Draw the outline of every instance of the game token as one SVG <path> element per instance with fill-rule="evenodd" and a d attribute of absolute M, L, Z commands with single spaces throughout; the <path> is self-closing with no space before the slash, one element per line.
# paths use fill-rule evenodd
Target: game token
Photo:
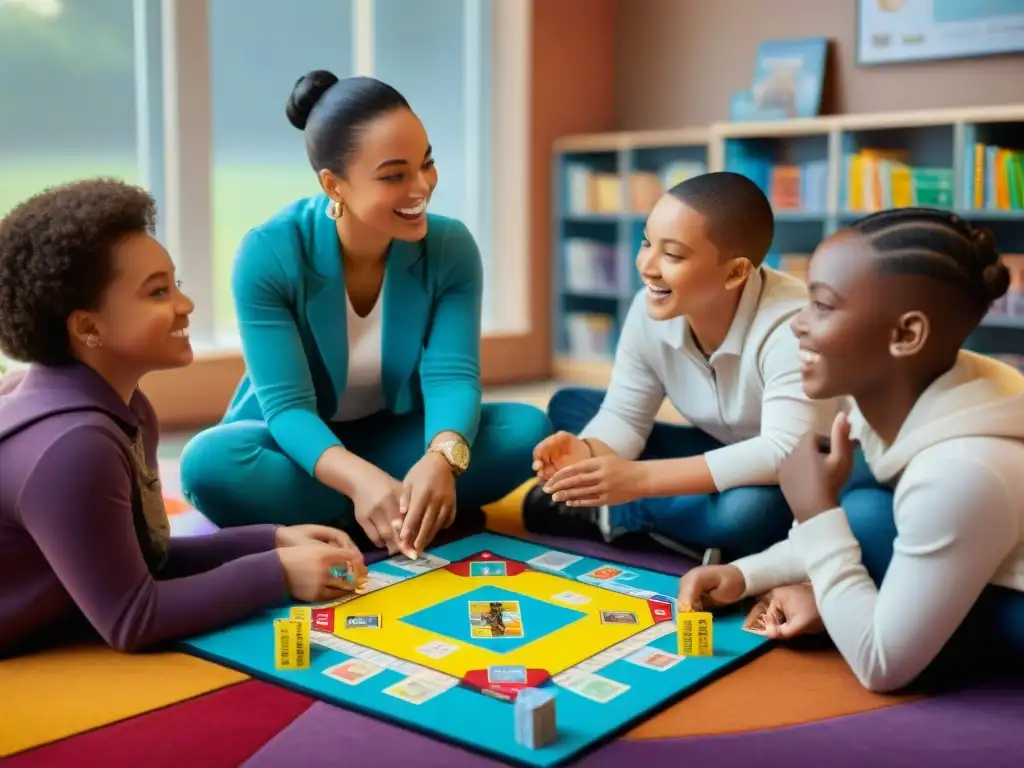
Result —
<path fill-rule="evenodd" d="M 678 630 L 678 653 L 682 656 L 713 656 L 713 618 L 710 612 L 690 612 L 679 613 L 677 620 Z"/>
<path fill-rule="evenodd" d="M 530 749 L 538 749 L 556 740 L 555 696 L 549 691 L 532 688 L 527 688 L 520 691 L 516 698 L 514 706 L 514 716 L 515 738 L 518 743 Z"/>
<path fill-rule="evenodd" d="M 293 670 L 309 669 L 310 653 L 309 626 L 302 621 L 291 619 L 276 619 L 274 623 L 275 649 L 275 668 Z"/>

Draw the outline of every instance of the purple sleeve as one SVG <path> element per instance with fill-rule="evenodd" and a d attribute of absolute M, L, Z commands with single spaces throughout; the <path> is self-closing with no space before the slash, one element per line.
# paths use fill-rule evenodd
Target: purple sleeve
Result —
<path fill-rule="evenodd" d="M 275 549 L 275 533 L 277 525 L 254 525 L 221 530 L 207 535 L 171 538 L 168 559 L 161 573 L 161 578 L 187 576 L 207 571 L 244 556 L 267 552 Z"/>
<path fill-rule="evenodd" d="M 121 651 L 137 651 L 164 641 L 214 629 L 287 601 L 282 565 L 275 550 L 246 555 L 197 575 L 158 581 L 151 575 L 143 559 L 133 525 L 130 470 L 127 457 L 115 436 L 98 427 L 82 426 L 65 433 L 47 449 L 24 488 L 18 505 L 22 522 L 81 611 L 108 644 Z"/>

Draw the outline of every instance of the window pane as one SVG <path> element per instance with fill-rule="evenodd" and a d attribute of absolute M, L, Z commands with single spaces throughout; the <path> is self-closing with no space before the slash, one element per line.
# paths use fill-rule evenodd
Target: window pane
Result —
<path fill-rule="evenodd" d="M 136 129 L 136 99 L 133 0 L 3 0 L 0 9 L 0 218 L 27 198 L 51 186 L 89 177 L 110 176 L 140 184 Z M 0 368 L 12 365 L 0 355 Z"/>
<path fill-rule="evenodd" d="M 137 154 L 133 0 L 8 0 L 0 3 L 0 92 L 3 96 L 0 123 L 0 216 L 28 197 L 52 185 L 103 174 L 138 184 L 140 175 Z"/>
<path fill-rule="evenodd" d="M 216 328 L 218 335 L 227 339 L 238 334 L 230 288 L 231 265 L 237 248 L 244 234 L 296 199 L 320 192 L 316 176 L 307 160 L 302 134 L 289 124 L 285 115 L 285 102 L 297 78 L 311 69 L 328 69 L 340 78 L 352 75 L 354 56 L 352 41 L 352 0 L 304 0 L 298 5 L 280 0 L 210 0 L 210 26 L 213 132 L 213 268 L 216 303 Z"/>
<path fill-rule="evenodd" d="M 489 70 L 489 55 L 473 55 L 485 47 L 482 35 L 489 24 L 488 0 L 374 0 L 373 72 L 376 77 L 396 87 L 407 99 L 426 127 L 434 152 L 440 181 L 429 206 L 433 212 L 463 220 L 477 239 L 484 260 L 485 280 L 489 294 L 491 185 L 486 169 L 490 148 Z M 483 326 L 488 327 L 489 303 L 485 294 Z"/>

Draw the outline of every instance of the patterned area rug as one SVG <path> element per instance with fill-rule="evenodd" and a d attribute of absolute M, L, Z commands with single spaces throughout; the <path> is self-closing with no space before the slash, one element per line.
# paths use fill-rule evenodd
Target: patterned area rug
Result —
<path fill-rule="evenodd" d="M 101 647 L 62 650 L 0 663 L 0 692 L 19 691 L 19 696 L 0 695 L 0 756 L 2 765 L 22 767 L 139 765 L 176 767 L 199 756 L 208 768 L 353 765 L 486 766 L 498 764 L 430 738 L 259 682 L 223 668 L 176 653 L 144 654 L 130 658 Z M 674 765 L 695 762 L 718 766 L 901 766 L 926 763 L 935 766 L 1020 766 L 1024 747 L 1024 682 L 992 685 L 931 698 L 875 695 L 861 689 L 833 649 L 808 651 L 779 647 L 660 713 L 619 740 L 584 758 L 580 765 L 597 767 L 627 764 Z M 176 486 L 176 465 L 169 460 L 163 470 L 174 536 L 204 535 L 215 528 L 182 500 Z M 573 542 L 572 549 L 680 574 L 693 564 L 661 554 L 612 552 L 597 545 Z M 487 510 L 489 529 L 524 536 L 517 516 L 522 491 Z"/>

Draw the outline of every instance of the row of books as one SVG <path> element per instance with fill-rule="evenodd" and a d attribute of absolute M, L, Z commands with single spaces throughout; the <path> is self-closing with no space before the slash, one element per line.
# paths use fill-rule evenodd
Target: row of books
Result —
<path fill-rule="evenodd" d="M 964 206 L 968 208 L 996 210 L 1024 210 L 1024 151 L 976 142 L 968 151 L 969 155 L 965 167 L 968 171 L 965 175 Z"/>
<path fill-rule="evenodd" d="M 624 176 L 617 173 L 596 171 L 591 167 L 581 162 L 569 162 L 566 166 L 566 212 L 570 215 L 637 213 L 648 214 L 664 191 L 689 178 L 705 173 L 708 167 L 700 161 L 678 160 L 664 163 L 655 171 L 635 171 Z"/>
<path fill-rule="evenodd" d="M 819 160 L 802 163 L 774 163 L 768 159 L 753 157 L 731 159 L 728 169 L 746 176 L 755 182 L 767 195 L 775 211 L 818 213 L 826 213 L 828 202 L 828 160 Z"/>
<path fill-rule="evenodd" d="M 565 241 L 564 249 L 565 289 L 570 293 L 593 294 L 602 294 L 617 293 L 620 287 L 619 276 L 619 265 L 623 260 L 619 258 L 619 250 L 617 246 L 603 242 L 585 238 L 570 238 Z"/>
<path fill-rule="evenodd" d="M 905 150 L 863 149 L 845 157 L 846 168 L 845 187 L 842 191 L 843 205 L 848 211 L 871 212 L 895 207 L 924 206 L 943 208 L 952 208 L 954 204 L 954 171 L 950 168 L 919 167 L 909 164 L 909 155 Z"/>
<path fill-rule="evenodd" d="M 569 312 L 565 316 L 567 352 L 570 357 L 583 361 L 594 361 L 609 360 L 613 354 L 614 344 L 614 320 L 612 315 L 594 312 L 580 312 Z"/>

